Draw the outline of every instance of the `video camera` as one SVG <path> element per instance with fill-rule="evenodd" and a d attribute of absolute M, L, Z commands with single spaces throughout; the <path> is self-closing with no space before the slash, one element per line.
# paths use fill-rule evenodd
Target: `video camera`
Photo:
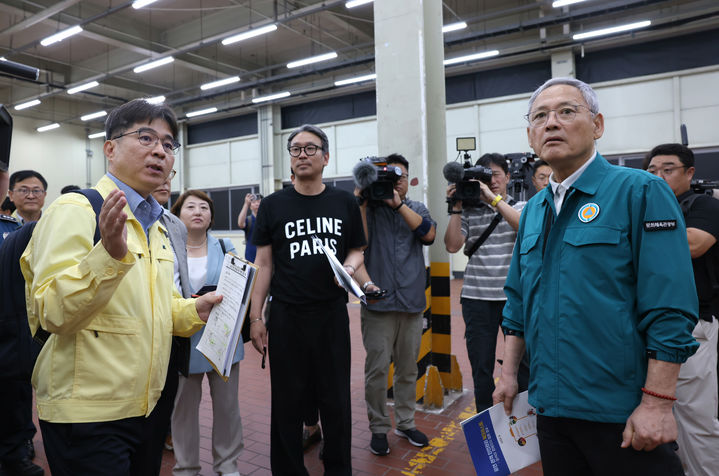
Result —
<path fill-rule="evenodd" d="M 712 181 L 700 179 L 691 181 L 691 189 L 696 193 L 703 194 L 712 195 L 714 190 L 719 188 L 719 181 Z"/>
<path fill-rule="evenodd" d="M 488 185 L 491 183 L 492 176 L 492 172 L 491 168 L 478 165 L 472 166 L 471 157 L 468 151 L 472 150 L 476 150 L 476 140 L 472 137 L 458 137 L 456 140 L 457 151 L 463 154 L 464 163 L 452 162 L 446 164 L 443 169 L 443 175 L 448 182 L 456 184 L 456 189 L 455 194 L 447 199 L 449 209 L 451 210 L 454 204 L 458 201 L 462 201 L 463 207 L 476 207 L 480 205 L 481 190 L 480 185 L 476 180 L 483 182 Z"/>
<path fill-rule="evenodd" d="M 388 165 L 386 157 L 376 157 L 372 156 L 363 158 L 357 163 L 353 169 L 353 177 L 357 188 L 362 190 L 361 196 L 365 199 L 369 200 L 369 204 L 375 206 L 381 204 L 383 200 L 394 198 L 394 188 L 398 181 L 402 177 L 402 172 L 399 167 Z"/>

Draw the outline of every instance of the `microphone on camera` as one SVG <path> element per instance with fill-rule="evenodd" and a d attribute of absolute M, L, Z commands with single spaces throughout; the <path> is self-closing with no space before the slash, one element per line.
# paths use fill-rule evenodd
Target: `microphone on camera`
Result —
<path fill-rule="evenodd" d="M 353 168 L 352 172 L 355 184 L 358 188 L 363 190 L 376 181 L 378 177 L 377 168 L 371 163 L 361 159 Z"/>
<path fill-rule="evenodd" d="M 452 183 L 456 183 L 462 181 L 464 174 L 464 167 L 460 163 L 456 162 L 448 162 L 443 168 L 443 173 L 444 177 L 448 182 Z"/>

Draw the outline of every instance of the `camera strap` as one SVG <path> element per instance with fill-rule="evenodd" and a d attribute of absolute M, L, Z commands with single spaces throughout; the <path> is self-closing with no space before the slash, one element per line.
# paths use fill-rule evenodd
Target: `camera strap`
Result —
<path fill-rule="evenodd" d="M 465 253 L 470 259 L 477 250 L 486 240 L 489 236 L 494 230 L 503 218 L 503 217 L 500 213 L 496 213 L 492 220 L 488 226 L 483 233 L 473 245 L 471 249 L 466 253 Z M 513 198 L 507 202 L 511 206 L 515 204 L 516 202 Z"/>

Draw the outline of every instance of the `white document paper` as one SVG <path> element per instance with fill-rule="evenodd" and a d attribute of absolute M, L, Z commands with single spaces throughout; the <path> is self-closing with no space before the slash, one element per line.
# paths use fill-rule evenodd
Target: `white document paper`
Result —
<path fill-rule="evenodd" d="M 364 293 L 347 272 L 331 250 L 325 246 L 319 238 L 315 234 L 312 238 L 316 244 L 322 248 L 323 252 L 327 258 L 329 263 L 338 282 L 346 291 L 353 294 L 359 298 L 362 303 L 366 304 L 366 298 Z"/>
<path fill-rule="evenodd" d="M 223 300 L 212 308 L 202 337 L 196 347 L 210 362 L 218 373 L 226 380 L 229 376 L 233 358 L 239 341 L 242 327 L 247 311 L 252 288 L 256 274 L 256 267 L 233 254 L 227 253 L 224 258 L 222 269 L 215 294 L 223 295 Z"/>
<path fill-rule="evenodd" d="M 528 402 L 528 392 L 524 391 L 516 396 L 513 402 L 512 414 L 508 417 L 504 411 L 504 406 L 501 402 L 461 423 L 475 469 L 478 475 L 506 476 L 534 463 L 540 460 L 540 456 L 536 425 L 536 411 Z"/>

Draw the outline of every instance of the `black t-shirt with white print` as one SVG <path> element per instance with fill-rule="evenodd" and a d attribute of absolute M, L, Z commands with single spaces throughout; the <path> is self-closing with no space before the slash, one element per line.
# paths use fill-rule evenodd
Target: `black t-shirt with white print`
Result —
<path fill-rule="evenodd" d="M 341 264 L 350 250 L 366 245 L 359 208 L 353 194 L 327 185 L 322 193 L 313 196 L 301 195 L 292 186 L 276 192 L 264 198 L 258 213 L 252 240 L 256 246 L 271 245 L 274 269 L 270 289 L 273 300 L 302 304 L 328 301 L 346 297 L 346 292 L 335 284 L 333 273 L 321 249 L 314 245 L 312 236 L 317 235 L 325 246 L 334 251 Z"/>

